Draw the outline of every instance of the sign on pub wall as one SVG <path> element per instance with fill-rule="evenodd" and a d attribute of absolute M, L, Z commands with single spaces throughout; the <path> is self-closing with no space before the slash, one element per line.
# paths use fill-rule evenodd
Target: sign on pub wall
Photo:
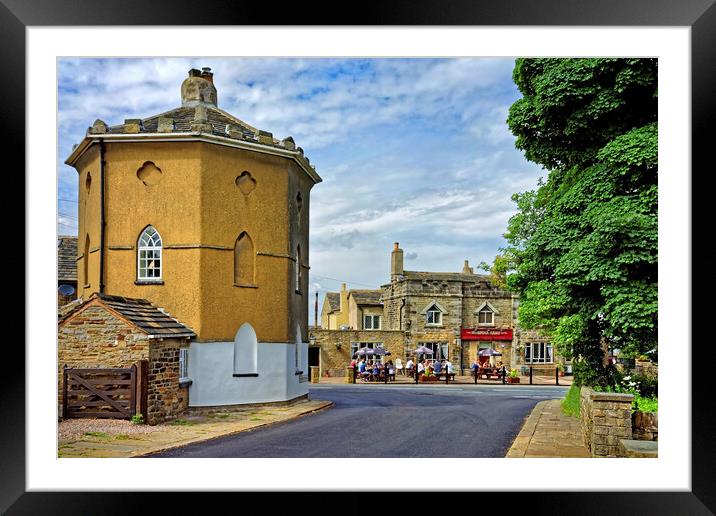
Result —
<path fill-rule="evenodd" d="M 462 328 L 461 331 L 461 340 L 475 340 L 498 341 L 512 341 L 513 337 L 513 329 L 507 329 L 483 328 L 467 329 Z"/>

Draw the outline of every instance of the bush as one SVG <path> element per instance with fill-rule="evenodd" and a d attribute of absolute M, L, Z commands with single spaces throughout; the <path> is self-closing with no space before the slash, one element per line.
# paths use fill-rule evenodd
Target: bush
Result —
<path fill-rule="evenodd" d="M 143 415 L 141 414 L 136 414 L 131 417 L 131 423 L 136 424 L 143 424 L 144 422 Z"/>
<path fill-rule="evenodd" d="M 645 397 L 638 394 L 635 394 L 634 400 L 633 404 L 632 409 L 647 413 L 654 413 L 658 412 L 658 399 L 655 397 Z"/>

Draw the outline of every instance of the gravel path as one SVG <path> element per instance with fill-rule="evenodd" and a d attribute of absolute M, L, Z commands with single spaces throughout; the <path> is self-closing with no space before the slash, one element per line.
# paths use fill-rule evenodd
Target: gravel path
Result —
<path fill-rule="evenodd" d="M 79 418 L 80 419 L 70 419 L 61 421 L 58 426 L 58 438 L 60 442 L 64 442 L 76 440 L 88 433 L 101 433 L 110 436 L 147 434 L 163 430 L 161 426 L 152 426 L 141 424 L 134 424 L 127 420 Z"/>

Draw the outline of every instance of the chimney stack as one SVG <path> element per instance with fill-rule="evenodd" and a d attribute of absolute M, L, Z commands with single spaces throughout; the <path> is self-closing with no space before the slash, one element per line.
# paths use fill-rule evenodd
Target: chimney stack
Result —
<path fill-rule="evenodd" d="M 394 248 L 391 254 L 391 277 L 403 275 L 404 271 L 404 261 L 403 250 L 399 246 L 399 242 L 394 242 Z"/>
<path fill-rule="evenodd" d="M 472 269 L 469 265 L 469 261 L 465 259 L 464 264 L 462 271 L 463 274 L 470 274 L 472 273 Z"/>
<path fill-rule="evenodd" d="M 184 80 L 181 86 L 181 92 L 182 106 L 189 107 L 200 105 L 210 106 L 216 108 L 217 106 L 217 90 L 213 83 L 213 74 L 208 67 L 204 67 L 201 71 L 197 69 L 191 69 L 188 73 L 189 76 Z"/>

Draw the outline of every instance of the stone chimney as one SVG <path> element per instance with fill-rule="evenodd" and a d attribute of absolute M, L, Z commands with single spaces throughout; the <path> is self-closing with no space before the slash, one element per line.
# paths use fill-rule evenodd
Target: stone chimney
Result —
<path fill-rule="evenodd" d="M 191 107 L 202 105 L 217 107 L 217 91 L 213 83 L 213 74 L 210 68 L 204 67 L 201 71 L 196 69 L 192 69 L 188 71 L 189 76 L 183 82 L 181 86 L 181 92 L 182 106 Z"/>
<path fill-rule="evenodd" d="M 463 274 L 472 274 L 472 269 L 469 265 L 469 261 L 465 259 L 464 264 L 462 271 Z"/>
<path fill-rule="evenodd" d="M 394 248 L 391 254 L 391 277 L 401 275 L 403 275 L 404 271 L 404 259 L 403 250 L 399 248 L 399 242 L 394 242 Z"/>
<path fill-rule="evenodd" d="M 343 310 L 347 310 L 348 304 L 348 292 L 346 287 L 346 283 L 342 283 L 341 287 L 340 296 L 340 311 L 342 314 L 347 313 Z"/>

